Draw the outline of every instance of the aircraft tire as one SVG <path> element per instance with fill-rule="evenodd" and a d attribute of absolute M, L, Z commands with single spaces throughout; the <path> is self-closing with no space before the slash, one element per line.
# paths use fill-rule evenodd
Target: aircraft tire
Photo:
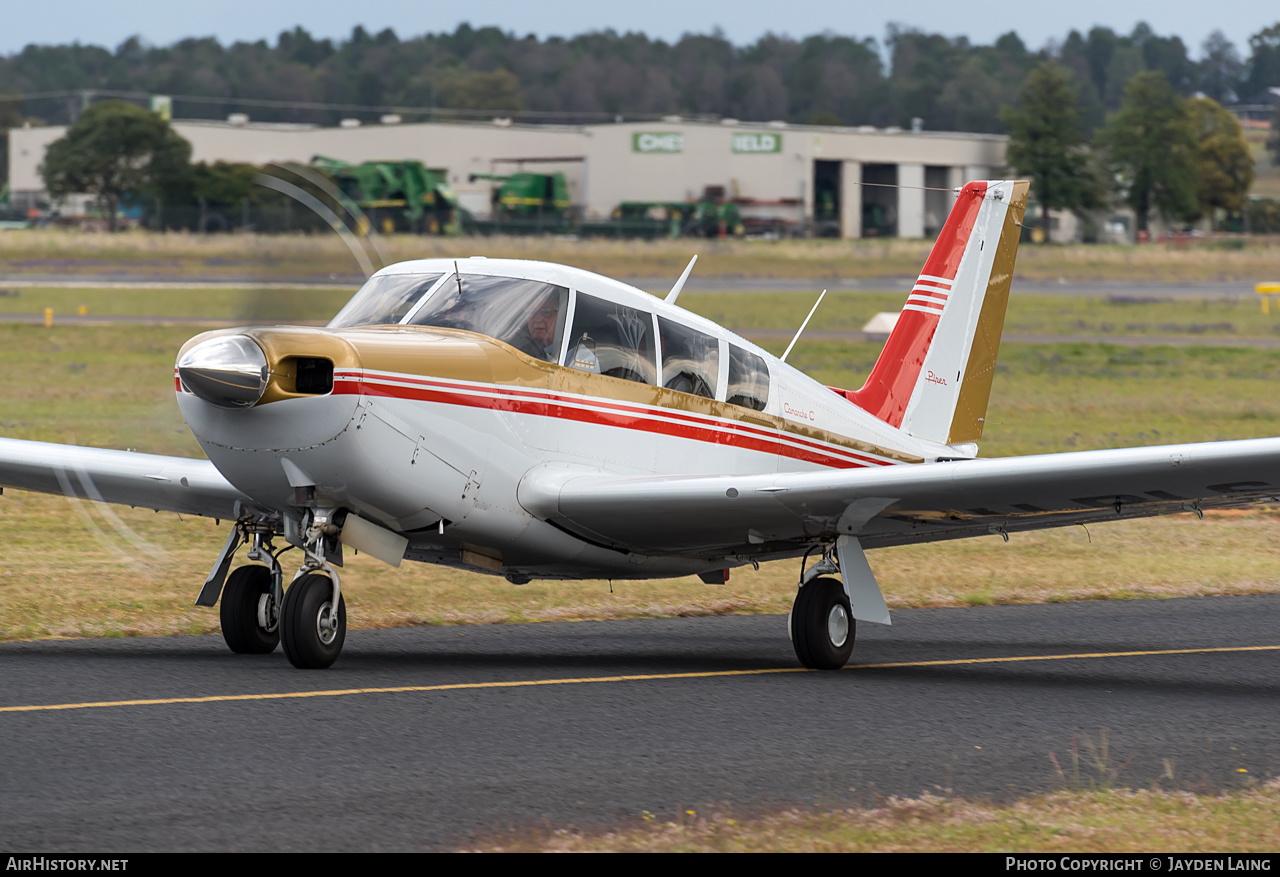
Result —
<path fill-rule="evenodd" d="M 321 631 L 320 622 L 330 613 L 333 584 L 327 575 L 309 574 L 297 580 L 286 590 L 281 614 L 282 644 L 290 663 L 300 669 L 323 669 L 332 665 L 341 652 L 345 638 L 346 626 L 345 599 L 340 598 L 337 613 L 337 629 L 331 632 Z"/>
<path fill-rule="evenodd" d="M 266 594 L 269 601 L 272 584 L 272 573 L 267 567 L 255 565 L 245 565 L 234 570 L 228 577 L 222 592 L 220 603 L 220 625 L 224 639 L 231 651 L 237 654 L 268 654 L 274 651 L 281 639 L 278 621 L 272 630 L 264 629 L 258 622 L 258 611 L 261 598 Z"/>
<path fill-rule="evenodd" d="M 856 627 L 842 583 L 837 578 L 819 576 L 799 589 L 790 618 L 792 639 L 795 652 L 802 665 L 811 669 L 837 670 L 847 663 L 853 649 Z"/>

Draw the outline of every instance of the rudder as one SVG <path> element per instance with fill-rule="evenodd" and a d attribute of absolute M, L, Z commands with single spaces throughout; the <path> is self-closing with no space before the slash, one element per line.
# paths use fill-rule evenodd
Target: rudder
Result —
<path fill-rule="evenodd" d="M 1025 181 L 970 182 L 958 191 L 956 202 L 881 354 L 863 388 L 845 394 L 848 399 L 884 421 L 916 437 L 948 444 L 972 442 L 981 438 L 1029 186 Z"/>

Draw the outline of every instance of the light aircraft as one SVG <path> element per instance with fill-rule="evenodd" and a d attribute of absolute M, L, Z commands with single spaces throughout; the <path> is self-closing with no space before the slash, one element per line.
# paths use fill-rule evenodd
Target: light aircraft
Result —
<path fill-rule="evenodd" d="M 848 662 L 858 621 L 889 624 L 889 614 L 864 549 L 1276 500 L 1280 492 L 1280 438 L 977 460 L 1028 189 L 1024 181 L 990 181 L 965 184 L 865 386 L 855 391 L 828 388 L 733 333 L 676 305 L 688 269 L 665 300 L 602 276 L 552 263 L 476 258 L 409 261 L 378 270 L 326 328 L 244 328 L 203 333 L 181 347 L 174 374 L 177 402 L 207 461 L 0 439 L 0 485 L 224 519 L 231 530 L 196 603 L 219 607 L 223 636 L 234 653 L 268 653 L 280 644 L 296 668 L 327 668 L 342 650 L 347 621 L 339 573 L 344 546 L 397 565 L 404 559 L 488 572 L 520 584 L 533 579 L 698 577 L 722 584 L 733 567 L 786 557 L 804 557 L 788 627 L 798 659 L 807 667 L 835 669 Z M 281 554 L 298 547 L 303 561 L 286 590 Z M 231 571 L 233 555 L 244 545 L 249 563 Z"/>

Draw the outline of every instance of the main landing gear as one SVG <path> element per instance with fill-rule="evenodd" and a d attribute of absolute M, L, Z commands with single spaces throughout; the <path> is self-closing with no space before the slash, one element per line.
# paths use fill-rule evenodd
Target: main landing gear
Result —
<path fill-rule="evenodd" d="M 220 620 L 223 637 L 231 651 L 238 654 L 268 654 L 274 651 L 280 640 L 279 607 L 274 597 L 272 572 L 267 566 L 247 565 L 238 568 L 230 574 L 223 589 L 220 604 Z"/>
<path fill-rule="evenodd" d="M 791 636 L 796 655 L 805 667 L 813 669 L 841 669 L 848 661 L 854 645 L 856 624 L 842 584 L 837 578 L 819 577 L 809 581 L 799 589 L 790 617 Z"/>
<path fill-rule="evenodd" d="M 239 654 L 270 654 L 280 643 L 291 664 L 299 669 L 322 669 L 331 666 L 341 653 L 346 634 L 346 611 L 337 571 L 325 560 L 319 536 L 304 548 L 305 561 L 286 591 L 283 585 L 283 572 L 277 557 L 290 547 L 277 551 L 271 545 L 271 530 L 241 523 L 226 545 L 196 604 L 212 606 L 221 589 L 220 620 L 224 640 L 232 652 Z M 232 554 L 241 542 L 252 540 L 252 547 L 246 557 L 259 563 L 242 566 L 227 574 Z"/>
<path fill-rule="evenodd" d="M 858 617 L 888 624 L 888 611 L 857 543 L 844 540 L 828 548 L 820 561 L 807 571 L 802 570 L 798 592 L 788 619 L 789 631 L 797 657 L 803 666 L 812 669 L 834 670 L 842 668 L 849 660 L 855 641 L 856 623 L 850 594 L 858 595 L 863 612 Z M 868 583 L 875 590 L 873 600 L 867 592 Z M 877 612 L 867 612 L 868 608 L 875 610 L 883 609 L 883 621 Z M 848 582 L 853 582 L 853 588 L 845 587 Z M 862 591 L 857 590 L 861 581 Z"/>

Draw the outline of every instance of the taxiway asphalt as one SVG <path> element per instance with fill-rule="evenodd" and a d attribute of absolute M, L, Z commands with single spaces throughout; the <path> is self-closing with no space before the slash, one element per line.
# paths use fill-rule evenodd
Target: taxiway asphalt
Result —
<path fill-rule="evenodd" d="M 853 666 L 839 672 L 796 671 L 782 616 L 752 616 L 351 631 L 342 659 L 329 671 L 295 671 L 282 656 L 232 656 L 217 637 L 46 641 L 0 644 L 0 848 L 7 851 L 290 850 L 451 850 L 512 829 L 637 823 L 646 809 L 664 820 L 685 809 L 871 804 L 881 797 L 947 789 L 959 796 L 999 799 L 1060 787 L 1050 753 L 1066 768 L 1074 745 L 1086 785 L 1115 769 L 1119 784 L 1215 791 L 1273 778 L 1280 772 L 1280 595 L 897 611 L 893 628 L 861 625 Z M 1106 736 L 1106 764 L 1096 751 Z"/>

